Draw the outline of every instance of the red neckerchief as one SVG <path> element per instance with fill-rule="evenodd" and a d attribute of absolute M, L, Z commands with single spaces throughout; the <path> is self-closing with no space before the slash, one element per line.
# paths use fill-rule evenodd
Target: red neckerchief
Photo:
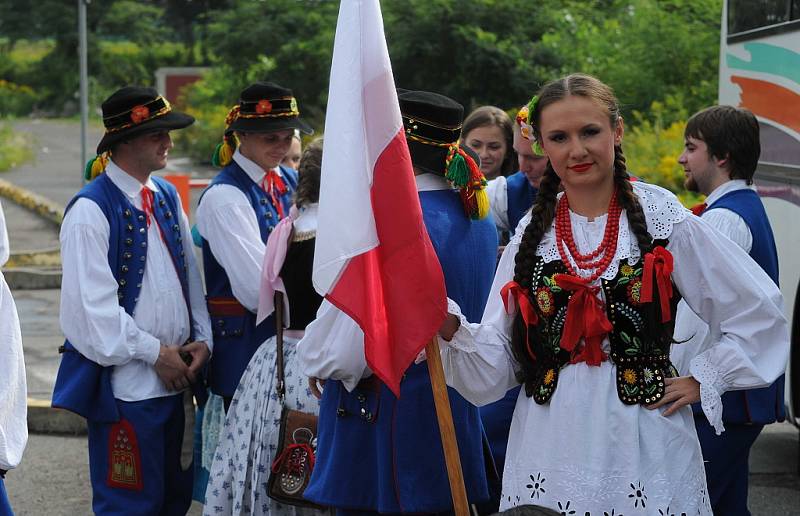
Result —
<path fill-rule="evenodd" d="M 143 186 L 141 190 L 142 204 L 142 209 L 145 213 L 147 226 L 149 228 L 152 215 L 153 217 L 153 193 L 147 186 Z"/>
<path fill-rule="evenodd" d="M 581 279 L 567 274 L 556 274 L 554 278 L 559 287 L 572 292 L 567 308 L 567 312 L 560 342 L 560 347 L 571 354 L 571 363 L 586 361 L 588 365 L 597 366 L 608 357 L 602 350 L 602 342 L 605 336 L 614 329 L 605 313 L 603 303 L 596 297 L 600 287 L 592 286 Z M 584 347 L 576 351 L 576 347 L 582 337 L 584 341 Z"/>
<path fill-rule="evenodd" d="M 284 213 L 282 204 L 279 197 L 287 192 L 287 188 L 285 183 L 282 178 L 274 169 L 270 169 L 265 174 L 261 182 L 261 187 L 264 191 L 270 197 L 272 205 L 276 208 L 280 219 L 284 219 Z"/>
<path fill-rule="evenodd" d="M 674 266 L 674 259 L 670 252 L 661 246 L 655 246 L 651 252 L 646 254 L 644 260 L 644 266 L 640 296 L 640 300 L 644 303 L 653 301 L 653 291 L 654 277 L 659 293 L 662 316 L 662 323 L 671 320 L 670 300 L 673 295 L 671 276 Z"/>
<path fill-rule="evenodd" d="M 697 216 L 701 216 L 707 208 L 707 204 L 704 202 L 699 204 L 698 204 L 690 208 L 690 210 L 693 214 Z"/>

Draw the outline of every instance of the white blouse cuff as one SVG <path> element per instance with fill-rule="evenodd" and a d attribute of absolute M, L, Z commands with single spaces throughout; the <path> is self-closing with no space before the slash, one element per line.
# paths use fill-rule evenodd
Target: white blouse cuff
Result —
<path fill-rule="evenodd" d="M 458 304 L 448 297 L 447 302 L 447 312 L 458 317 L 460 323 L 458 329 L 455 333 L 450 341 L 445 341 L 447 345 L 456 349 L 469 353 L 477 351 L 475 344 L 475 335 L 479 326 L 471 324 L 462 313 Z"/>
<path fill-rule="evenodd" d="M 706 356 L 701 354 L 691 360 L 689 370 L 691 375 L 700 383 L 701 407 L 710 424 L 714 427 L 716 434 L 719 435 L 725 430 L 722 420 L 723 408 L 721 395 L 728 390 L 727 385 L 722 378 L 722 373 L 708 360 Z"/>

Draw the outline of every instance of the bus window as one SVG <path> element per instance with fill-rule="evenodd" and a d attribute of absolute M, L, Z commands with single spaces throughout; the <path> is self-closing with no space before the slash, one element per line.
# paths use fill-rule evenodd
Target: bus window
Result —
<path fill-rule="evenodd" d="M 733 35 L 754 30 L 773 26 L 800 19 L 800 0 L 762 0 L 758 1 L 748 0 L 729 0 L 728 7 L 728 34 Z"/>

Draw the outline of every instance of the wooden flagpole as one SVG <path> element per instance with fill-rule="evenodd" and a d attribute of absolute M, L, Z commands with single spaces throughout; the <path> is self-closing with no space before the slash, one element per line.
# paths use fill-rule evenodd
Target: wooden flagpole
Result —
<path fill-rule="evenodd" d="M 463 473 L 455 433 L 451 409 L 441 359 L 438 337 L 434 336 L 432 340 L 426 345 L 426 353 L 436 411 L 444 452 L 454 509 L 455 516 L 469 516 L 470 512 L 466 494 Z"/>

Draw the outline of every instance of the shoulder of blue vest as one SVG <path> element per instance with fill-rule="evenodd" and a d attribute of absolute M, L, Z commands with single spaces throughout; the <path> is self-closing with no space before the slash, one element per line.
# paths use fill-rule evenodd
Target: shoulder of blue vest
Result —
<path fill-rule="evenodd" d="M 109 181 L 107 176 L 104 172 L 85 185 L 74 195 L 65 208 L 65 213 L 71 208 L 78 199 L 83 198 L 88 198 L 101 205 L 101 200 L 105 197 L 103 189 L 104 190 L 105 183 Z"/>
<path fill-rule="evenodd" d="M 279 165 L 280 170 L 282 175 L 286 178 L 292 187 L 295 188 L 297 184 L 299 176 L 298 172 L 294 169 L 283 165 Z"/>

